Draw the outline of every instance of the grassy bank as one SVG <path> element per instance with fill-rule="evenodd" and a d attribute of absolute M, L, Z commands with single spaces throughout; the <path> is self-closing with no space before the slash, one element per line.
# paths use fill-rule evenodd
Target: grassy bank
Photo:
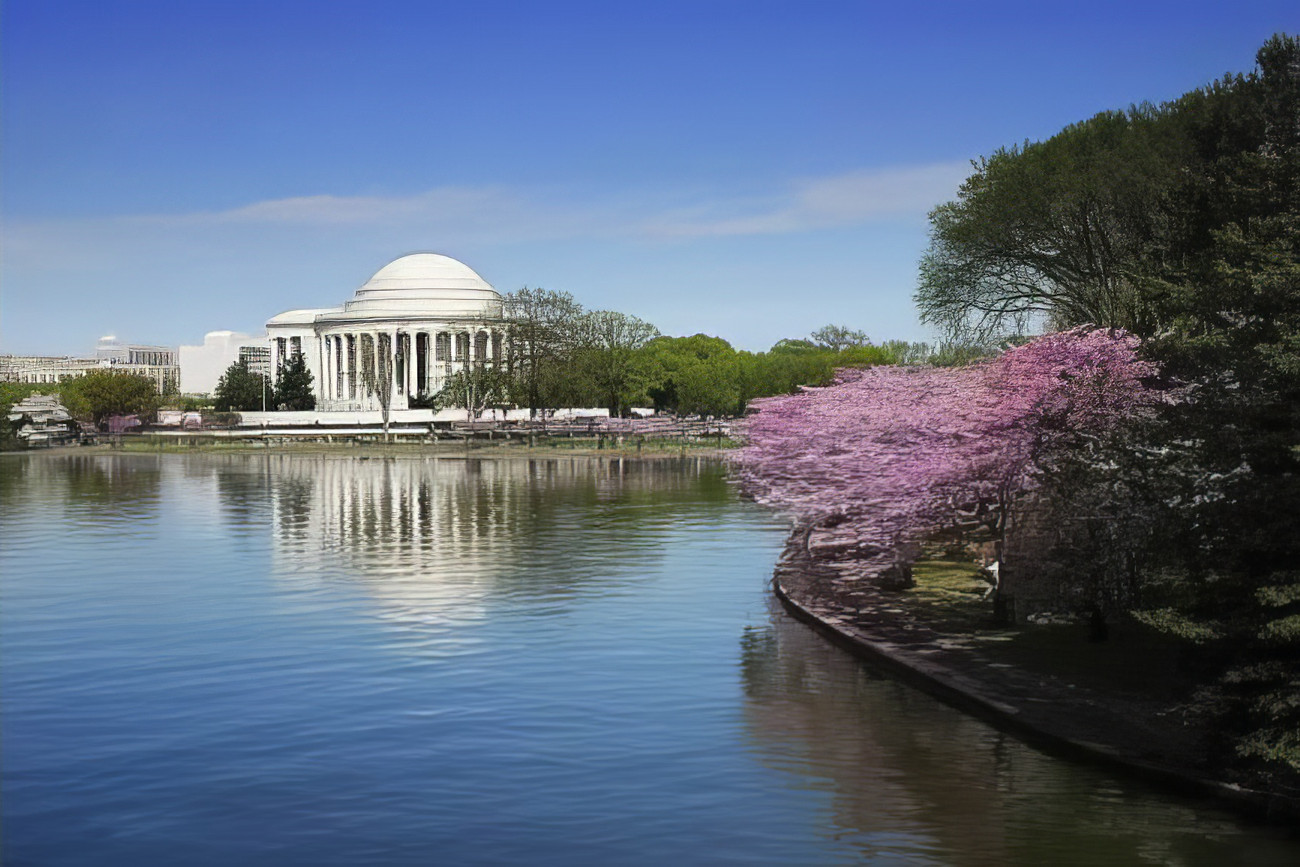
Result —
<path fill-rule="evenodd" d="M 1189 649 L 1173 636 L 1155 631 L 1132 619 L 1112 616 L 1106 640 L 1090 640 L 1089 626 L 1080 619 L 1028 624 L 1010 630 L 995 624 L 991 602 L 984 597 L 989 587 L 974 562 L 940 559 L 918 561 L 914 568 L 915 586 L 903 592 L 899 601 L 938 633 L 970 637 L 990 660 L 1097 689 L 1139 693 L 1166 698 L 1184 696 L 1196 685 L 1181 662 Z"/>

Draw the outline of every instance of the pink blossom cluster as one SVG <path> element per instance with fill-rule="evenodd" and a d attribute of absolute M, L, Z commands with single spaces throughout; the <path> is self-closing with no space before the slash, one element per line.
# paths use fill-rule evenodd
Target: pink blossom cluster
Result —
<path fill-rule="evenodd" d="M 897 551 L 956 521 L 959 510 L 1005 508 L 1010 499 L 1032 487 L 1052 448 L 1071 448 L 1157 403 L 1160 393 L 1146 384 L 1157 374 L 1156 366 L 1137 357 L 1138 340 L 1122 332 L 1082 328 L 1044 336 L 979 364 L 956 368 L 884 366 L 841 370 L 834 385 L 754 401 L 743 431 L 747 443 L 735 461 L 743 486 L 757 501 L 790 512 L 804 526 L 840 523 L 866 552 L 877 552 L 882 562 L 897 558 Z"/>

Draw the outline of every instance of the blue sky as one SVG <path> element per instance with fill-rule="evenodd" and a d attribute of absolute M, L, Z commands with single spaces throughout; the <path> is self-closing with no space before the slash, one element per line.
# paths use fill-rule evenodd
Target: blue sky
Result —
<path fill-rule="evenodd" d="M 1258 46 L 1275 31 L 1300 32 L 1300 5 L 1290 2 L 1058 3 L 688 2 L 450 2 L 234 0 L 8 0 L 0 6 L 0 353 L 82 354 L 104 333 L 139 343 L 196 344 L 209 329 L 261 332 L 264 320 L 286 309 L 341 304 L 378 268 L 405 252 L 434 251 L 461 258 L 503 293 L 527 286 L 570 291 L 587 306 L 637 314 L 671 334 L 706 332 L 755 350 L 833 322 L 863 329 L 875 339 L 928 339 L 910 304 L 930 207 L 951 198 L 973 159 L 1000 146 L 1044 137 L 1102 110 L 1169 99 L 1231 71 L 1248 71 Z"/>

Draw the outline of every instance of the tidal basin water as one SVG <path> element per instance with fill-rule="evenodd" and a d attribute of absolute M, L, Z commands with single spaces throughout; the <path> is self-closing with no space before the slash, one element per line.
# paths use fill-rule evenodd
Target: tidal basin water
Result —
<path fill-rule="evenodd" d="M 771 601 L 768 582 L 785 534 L 780 520 L 737 497 L 719 464 L 693 459 L 655 461 L 363 459 L 341 456 L 83 455 L 0 456 L 0 722 L 3 738 L 3 861 L 6 865 L 763 864 L 1295 864 L 1299 845 L 1209 808 L 1047 756 L 868 669 L 785 616 Z"/>

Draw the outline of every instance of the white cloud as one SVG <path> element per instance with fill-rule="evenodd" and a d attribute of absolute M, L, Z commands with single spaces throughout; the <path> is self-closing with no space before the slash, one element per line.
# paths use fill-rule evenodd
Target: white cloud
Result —
<path fill-rule="evenodd" d="M 937 204 L 952 197 L 970 169 L 966 162 L 949 162 L 792 180 L 773 192 L 747 195 L 696 190 L 585 196 L 555 190 L 484 187 L 446 187 L 405 195 L 316 195 L 266 200 L 222 211 L 129 216 L 43 225 L 47 231 L 67 224 L 83 232 L 97 227 L 109 234 L 153 227 L 273 227 L 308 229 L 418 229 L 429 235 L 448 235 L 461 242 L 511 242 L 563 237 L 599 236 L 644 237 L 658 239 L 792 233 L 886 219 L 921 218 Z M 20 239 L 36 227 L 15 226 Z"/>
<path fill-rule="evenodd" d="M 447 219 L 457 216 L 499 215 L 517 211 L 523 202 L 502 188 L 445 187 L 410 195 L 380 196 L 350 196 L 320 195 L 267 200 L 225 211 L 190 215 L 188 219 L 204 222 L 283 224 L 306 226 L 331 225 L 383 225 L 431 219 Z"/>
<path fill-rule="evenodd" d="M 541 280 L 569 284 L 585 267 L 601 275 L 588 291 L 629 286 L 648 260 L 668 262 L 658 280 L 682 282 L 684 273 L 709 274 L 721 296 L 729 280 L 741 280 L 749 293 L 764 285 L 764 275 L 743 272 L 733 247 L 710 242 L 745 237 L 764 245 L 784 234 L 795 245 L 816 237 L 817 230 L 862 226 L 853 249 L 860 249 L 882 230 L 915 232 L 930 207 L 953 196 L 969 166 L 947 163 L 792 180 L 758 192 L 714 189 L 582 189 L 483 187 L 446 187 L 405 195 L 318 195 L 265 200 L 222 211 L 29 220 L 6 217 L 3 227 L 4 255 L 0 262 L 0 346 L 5 351 L 73 351 L 114 328 L 142 340 L 190 342 L 213 328 L 253 329 L 279 310 L 337 300 L 385 262 L 403 253 L 426 249 L 465 258 L 507 289 Z M 916 250 L 885 253 L 915 262 Z M 613 294 L 604 306 L 619 306 Z"/>
<path fill-rule="evenodd" d="M 794 180 L 783 193 L 760 198 L 720 201 L 659 216 L 646 223 L 649 234 L 667 237 L 695 237 L 780 234 L 808 231 L 888 219 L 922 218 L 938 204 L 951 198 L 970 171 L 968 162 L 949 162 L 928 165 L 852 172 L 834 176 Z"/>

